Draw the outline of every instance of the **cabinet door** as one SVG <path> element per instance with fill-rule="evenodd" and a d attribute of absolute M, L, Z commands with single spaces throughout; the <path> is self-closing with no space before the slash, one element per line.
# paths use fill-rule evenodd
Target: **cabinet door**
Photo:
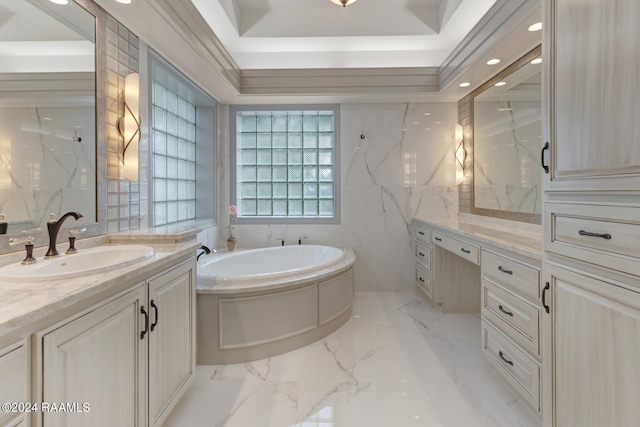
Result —
<path fill-rule="evenodd" d="M 10 403 L 29 402 L 31 394 L 30 385 L 30 348 L 25 340 L 23 340 L 8 347 L 0 349 L 0 403 Z M 20 422 L 29 416 L 29 414 L 24 414 L 0 411 L 0 426 L 12 427 Z"/>
<path fill-rule="evenodd" d="M 144 329 L 145 316 L 140 312 L 146 298 L 145 288 L 142 284 L 130 292 L 43 336 L 43 402 L 69 403 L 78 405 L 72 412 L 43 412 L 43 427 L 81 427 L 146 426 L 146 380 L 147 339 L 141 339 L 141 333 Z M 82 412 L 82 403 L 89 403 L 89 412 Z"/>
<path fill-rule="evenodd" d="M 195 371 L 195 281 L 193 275 L 193 265 L 190 261 L 149 282 L 149 298 L 151 310 L 152 329 L 149 340 L 149 425 L 154 426 L 161 424 L 188 385 Z"/>
<path fill-rule="evenodd" d="M 551 309 L 553 330 L 553 347 L 554 379 L 553 384 L 554 418 L 552 426 L 561 427 L 571 426 L 590 427 L 614 426 L 619 427 L 632 427 L 640 425 L 640 406 L 638 402 L 640 394 L 640 364 L 637 359 L 640 352 L 640 294 L 614 285 L 562 269 L 552 269 L 552 282 L 553 300 Z"/>
<path fill-rule="evenodd" d="M 550 33 L 552 58 L 546 57 L 552 77 L 545 80 L 552 83 L 551 100 L 551 119 L 552 181 L 547 183 L 549 189 L 624 189 L 629 180 L 640 177 L 640 85 L 637 80 L 640 75 L 640 61 L 637 56 L 640 49 L 640 0 L 547 0 L 550 5 L 551 24 L 544 30 Z"/>

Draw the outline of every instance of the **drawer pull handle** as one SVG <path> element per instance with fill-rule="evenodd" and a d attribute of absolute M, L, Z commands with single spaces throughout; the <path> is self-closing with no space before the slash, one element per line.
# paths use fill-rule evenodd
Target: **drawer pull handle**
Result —
<path fill-rule="evenodd" d="M 425 283 L 425 281 L 421 276 L 419 279 L 420 282 Z"/>
<path fill-rule="evenodd" d="M 425 233 L 421 231 L 419 231 L 418 234 L 423 235 L 425 235 Z"/>
<path fill-rule="evenodd" d="M 512 366 L 514 365 L 513 361 L 506 359 L 503 352 L 501 351 L 499 351 L 499 355 L 502 360 L 506 363 Z"/>
<path fill-rule="evenodd" d="M 461 248 L 461 251 L 464 253 L 470 254 L 472 252 L 469 250 L 464 249 L 466 248 Z"/>
<path fill-rule="evenodd" d="M 545 144 L 541 151 L 541 165 L 547 175 L 549 172 L 549 166 L 545 165 L 545 161 L 544 155 L 545 151 L 549 149 L 549 142 L 545 142 Z"/>
<path fill-rule="evenodd" d="M 579 230 L 579 235 L 583 236 L 596 237 L 603 238 L 607 240 L 613 239 L 612 238 L 611 234 L 600 234 L 596 233 L 588 232 L 584 230 Z"/>
<path fill-rule="evenodd" d="M 503 307 L 502 305 L 498 305 L 500 306 L 498 307 L 500 311 L 507 315 L 511 316 L 512 317 L 514 316 L 513 312 L 506 311 Z"/>
<path fill-rule="evenodd" d="M 509 270 L 507 270 L 503 268 L 500 266 L 499 265 L 498 270 L 501 272 L 512 275 L 513 273 L 513 271 Z"/>
<path fill-rule="evenodd" d="M 435 237 L 435 240 L 438 241 L 442 241 L 442 239 L 438 237 Z"/>
<path fill-rule="evenodd" d="M 423 257 L 425 257 L 425 254 L 421 252 L 419 252 L 419 255 Z"/>
<path fill-rule="evenodd" d="M 546 312 L 546 313 L 550 313 L 550 307 L 547 305 L 546 300 L 546 293 L 550 288 L 550 283 L 548 282 L 546 282 L 546 284 L 542 292 L 542 304 Z"/>

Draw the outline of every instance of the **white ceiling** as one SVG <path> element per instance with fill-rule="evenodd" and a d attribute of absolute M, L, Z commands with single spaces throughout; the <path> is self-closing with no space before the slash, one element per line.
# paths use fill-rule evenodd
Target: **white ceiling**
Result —
<path fill-rule="evenodd" d="M 427 67 L 439 67 L 497 0 L 360 0 L 344 9 L 328 0 L 191 0 L 237 64 L 242 70 L 269 69 Z"/>

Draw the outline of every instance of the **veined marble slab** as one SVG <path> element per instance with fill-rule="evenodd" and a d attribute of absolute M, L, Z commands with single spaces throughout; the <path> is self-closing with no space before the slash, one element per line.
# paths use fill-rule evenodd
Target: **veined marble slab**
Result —
<path fill-rule="evenodd" d="M 58 311 L 62 310 L 93 296 L 148 273 L 157 268 L 170 263 L 177 258 L 195 251 L 200 245 L 194 242 L 185 243 L 157 244 L 149 244 L 154 250 L 154 256 L 149 260 L 114 270 L 88 276 L 44 282 L 14 282 L 4 281 L 0 282 L 0 336 L 10 333 Z"/>
<path fill-rule="evenodd" d="M 440 218 L 418 217 L 413 219 L 422 223 L 428 226 L 437 228 L 444 231 L 449 231 L 462 236 L 467 237 L 486 244 L 538 260 L 542 261 L 542 231 L 535 231 L 533 227 L 520 229 L 516 228 L 511 224 L 502 226 L 495 222 L 474 221 L 466 217 Z"/>
<path fill-rule="evenodd" d="M 178 223 L 155 227 L 143 227 L 138 229 L 109 234 L 109 240 L 112 242 L 165 242 L 181 242 L 193 239 L 206 228 L 212 227 L 216 225 L 215 221 L 211 219 L 203 220 L 186 221 Z"/>

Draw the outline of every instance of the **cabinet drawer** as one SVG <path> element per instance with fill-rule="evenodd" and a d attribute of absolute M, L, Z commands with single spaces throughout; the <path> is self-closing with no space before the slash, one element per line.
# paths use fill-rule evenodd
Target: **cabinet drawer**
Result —
<path fill-rule="evenodd" d="M 24 342 L 22 342 L 0 350 L 0 403 L 25 402 L 30 402 L 28 389 L 29 379 L 29 375 L 27 363 L 28 359 L 28 351 Z M 18 413 L 4 412 L 0 412 L 0 425 L 3 425 L 18 415 Z M 14 420 L 7 425 L 14 425 L 13 422 L 18 422 Z M 20 420 L 24 418 L 19 417 Z"/>
<path fill-rule="evenodd" d="M 513 343 L 487 322 L 483 320 L 482 322 L 483 350 L 489 361 L 497 370 L 500 375 L 537 411 L 540 411 L 540 365 L 530 356 L 519 347 Z"/>
<path fill-rule="evenodd" d="M 553 203 L 546 203 L 545 208 L 550 216 L 551 227 L 548 227 L 550 235 L 546 237 L 550 243 L 547 248 L 551 251 L 562 254 L 566 256 L 617 270 L 632 272 L 639 276 L 640 258 L 640 209 L 627 207 L 588 205 L 565 205 Z"/>
<path fill-rule="evenodd" d="M 540 298 L 540 273 L 538 269 L 524 264 L 518 261 L 490 252 L 482 250 L 482 275 L 489 277 L 507 286 L 523 293 L 536 299 Z"/>
<path fill-rule="evenodd" d="M 429 299 L 433 300 L 433 289 L 432 276 L 428 273 L 418 266 L 416 266 L 416 282 L 419 288 L 426 294 Z"/>
<path fill-rule="evenodd" d="M 497 285 L 483 278 L 482 283 L 482 313 L 483 317 L 491 321 L 494 325 L 517 343 L 537 356 L 540 356 L 539 334 L 540 326 L 540 309 L 534 306 L 517 296 L 509 292 Z"/>
<path fill-rule="evenodd" d="M 432 243 L 439 246 L 476 264 L 479 264 L 479 247 L 438 232 L 432 232 Z"/>
<path fill-rule="evenodd" d="M 416 260 L 424 270 L 431 273 L 431 250 L 430 248 L 419 243 L 416 243 L 416 250 L 415 252 L 416 256 Z"/>
<path fill-rule="evenodd" d="M 428 228 L 423 226 L 416 223 L 417 224 L 414 224 L 415 235 L 415 239 L 420 242 L 429 245 L 431 244 L 431 229 Z"/>

